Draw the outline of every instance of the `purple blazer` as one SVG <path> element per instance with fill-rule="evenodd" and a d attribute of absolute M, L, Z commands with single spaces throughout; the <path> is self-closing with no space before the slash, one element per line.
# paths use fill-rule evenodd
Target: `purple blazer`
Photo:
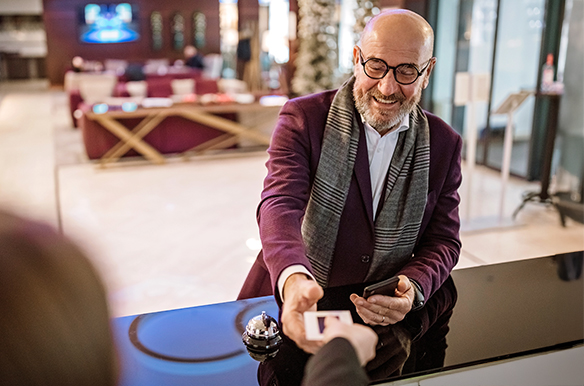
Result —
<path fill-rule="evenodd" d="M 282 108 L 268 151 L 270 157 L 266 164 L 268 171 L 257 214 L 263 249 L 252 268 L 239 295 L 239 299 L 269 295 L 274 293 L 279 275 L 286 267 L 296 264 L 304 265 L 312 273 L 311 266 L 306 256 L 301 233 L 301 224 L 310 195 L 312 183 L 318 166 L 324 129 L 328 112 L 336 91 L 328 91 L 291 100 Z M 461 183 L 461 137 L 441 119 L 426 112 L 430 128 L 430 165 L 427 203 L 413 256 L 395 275 L 403 274 L 419 283 L 427 300 L 442 284 L 458 261 L 461 245 L 459 238 L 460 219 L 458 214 L 459 196 L 457 190 Z M 367 274 L 374 248 L 374 228 L 372 208 L 372 195 L 365 135 L 362 129 L 354 170 L 344 210 L 341 216 L 338 235 L 328 285 L 332 287 L 363 282 Z"/>

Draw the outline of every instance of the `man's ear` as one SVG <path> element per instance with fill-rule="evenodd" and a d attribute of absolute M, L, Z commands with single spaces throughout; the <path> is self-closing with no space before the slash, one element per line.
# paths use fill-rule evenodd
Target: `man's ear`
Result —
<path fill-rule="evenodd" d="M 360 63 L 361 60 L 359 56 L 359 50 L 360 50 L 359 46 L 355 45 L 357 46 L 353 47 L 353 65 L 355 65 L 355 66 Z"/>
<path fill-rule="evenodd" d="M 358 76 L 358 72 L 359 56 L 359 49 L 357 45 L 355 45 L 353 49 L 353 74 L 356 78 Z"/>
<path fill-rule="evenodd" d="M 426 89 L 429 83 L 429 79 L 434 67 L 436 63 L 436 59 L 434 56 L 430 61 L 430 62 L 425 72 L 425 75 L 423 85 L 423 89 Z"/>

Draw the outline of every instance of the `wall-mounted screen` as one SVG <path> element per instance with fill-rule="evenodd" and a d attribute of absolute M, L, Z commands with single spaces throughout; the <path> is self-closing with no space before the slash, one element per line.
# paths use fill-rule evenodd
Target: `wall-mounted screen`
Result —
<path fill-rule="evenodd" d="M 84 6 L 80 15 L 80 41 L 87 43 L 115 43 L 130 42 L 138 40 L 140 36 L 138 27 L 137 10 L 136 6 L 128 3 L 106 4 L 98 4 L 92 3 Z"/>

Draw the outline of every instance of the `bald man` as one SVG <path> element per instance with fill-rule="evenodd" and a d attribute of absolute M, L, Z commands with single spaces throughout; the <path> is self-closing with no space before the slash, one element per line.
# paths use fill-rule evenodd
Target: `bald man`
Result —
<path fill-rule="evenodd" d="M 402 320 L 408 312 L 415 312 L 444 282 L 457 262 L 461 246 L 459 238 L 458 189 L 461 183 L 460 155 L 462 140 L 444 121 L 418 107 L 422 91 L 426 88 L 436 60 L 432 55 L 433 30 L 421 16 L 407 10 L 391 10 L 377 15 L 366 25 L 359 44 L 353 49 L 354 75 L 338 89 L 291 100 L 282 108 L 269 150 L 268 171 L 258 211 L 258 221 L 263 248 L 248 276 L 239 297 L 244 298 L 274 294 L 282 309 L 281 321 L 284 332 L 307 352 L 316 352 L 323 343 L 305 340 L 303 312 L 316 309 L 316 303 L 323 295 L 323 288 L 360 283 L 372 283 L 398 275 L 400 280 L 393 296 L 375 295 L 366 299 L 353 293 L 350 300 L 365 323 L 372 326 L 393 324 Z"/>

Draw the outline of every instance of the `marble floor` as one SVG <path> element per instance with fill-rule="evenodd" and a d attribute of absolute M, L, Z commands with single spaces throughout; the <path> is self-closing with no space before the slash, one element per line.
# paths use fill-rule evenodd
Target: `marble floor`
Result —
<path fill-rule="evenodd" d="M 141 160 L 121 162 L 113 167 L 101 168 L 85 158 L 79 131 L 72 128 L 65 95 L 62 90 L 50 89 L 45 81 L 0 83 L 0 206 L 50 223 L 81 244 L 100 271 L 109 290 L 112 313 L 118 316 L 234 300 L 260 246 L 255 214 L 265 172 L 265 151 L 252 151 L 191 157 L 188 161 L 171 158 L 166 165 L 153 165 Z M 457 269 L 535 257 L 584 249 L 584 225 L 569 220 L 563 228 L 554 209 L 533 203 L 526 206 L 512 222 L 510 215 L 520 203 L 522 192 L 538 190 L 539 184 L 511 178 L 503 199 L 504 205 L 501 215 L 501 186 L 499 173 L 477 166 L 471 177 L 465 168 L 465 181 L 460 189 L 463 249 Z"/>

